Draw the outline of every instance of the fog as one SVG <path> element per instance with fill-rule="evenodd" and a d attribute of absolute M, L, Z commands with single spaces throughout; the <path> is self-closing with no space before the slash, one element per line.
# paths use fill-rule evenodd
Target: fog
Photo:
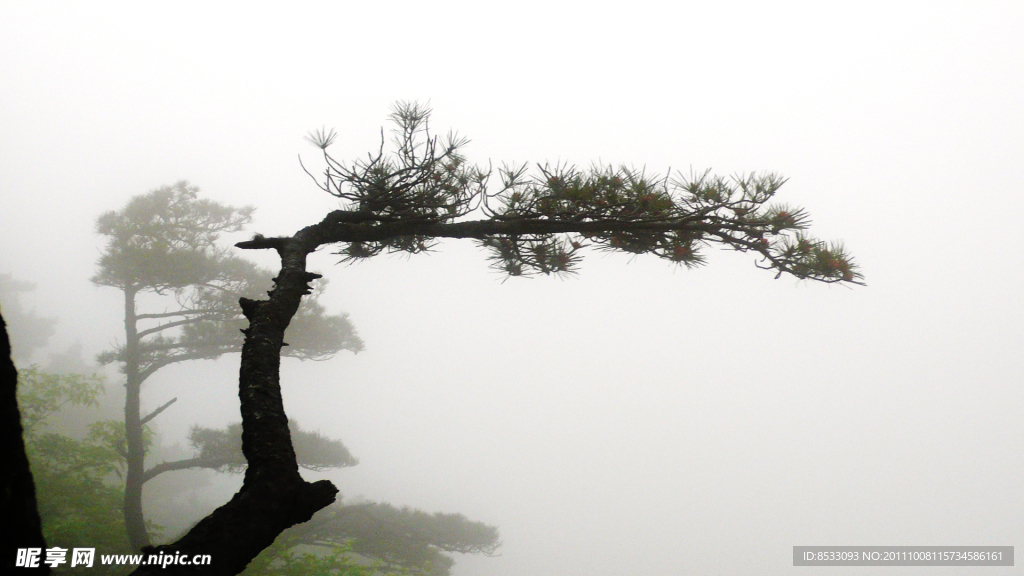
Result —
<path fill-rule="evenodd" d="M 654 258 L 589 252 L 577 276 L 504 280 L 473 242 L 445 241 L 430 255 L 379 257 L 351 266 L 324 248 L 309 266 L 331 280 L 322 302 L 333 312 L 348 312 L 367 348 L 323 362 L 283 361 L 282 384 L 288 417 L 345 443 L 361 464 L 305 477 L 331 479 L 345 496 L 462 514 L 500 528 L 500 556 L 456 556 L 455 576 L 674 574 L 826 574 L 827 568 L 793 568 L 794 545 L 1024 545 L 1024 391 L 1022 384 L 1024 234 L 1024 5 L 1017 2 L 807 4 L 719 3 L 481 3 L 305 4 L 276 11 L 182 2 L 163 5 L 7 2 L 0 12 L 0 271 L 38 286 L 22 303 L 60 321 L 45 353 L 81 344 L 87 359 L 124 339 L 122 294 L 90 283 L 104 240 L 93 231 L 97 216 L 155 188 L 186 178 L 217 202 L 257 207 L 251 232 L 288 236 L 339 206 L 301 171 L 297 155 L 314 164 L 318 153 L 302 136 L 322 126 L 338 130 L 332 156 L 348 160 L 376 150 L 393 101 L 430 102 L 433 129 L 468 136 L 471 162 L 623 163 L 652 171 L 777 172 L 790 178 L 776 198 L 809 209 L 814 236 L 843 241 L 863 269 L 867 288 L 804 282 L 756 269 L 753 255 L 711 249 L 707 266 L 690 271 Z M 218 427 L 238 421 L 237 354 L 163 369 L 143 387 L 143 410 L 180 399 L 154 422 L 162 443 L 183 445 L 191 425 Z M 228 499 L 240 476 L 208 474 L 197 478 L 186 524 Z M 887 574 L 952 574 L 956 568 L 884 568 Z M 843 569 L 848 575 L 879 573 L 868 567 Z M 242 254 L 273 266 L 272 254 Z M 1018 573 L 1006 567 L 984 569 L 991 575 Z M 121 376 L 110 370 L 112 395 Z"/>

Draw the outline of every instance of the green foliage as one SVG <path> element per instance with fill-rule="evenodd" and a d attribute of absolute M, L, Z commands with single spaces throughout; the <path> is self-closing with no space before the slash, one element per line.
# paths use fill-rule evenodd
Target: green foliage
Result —
<path fill-rule="evenodd" d="M 216 358 L 226 353 L 240 351 L 243 340 L 240 330 L 247 325 L 238 304 L 240 297 L 261 298 L 272 286 L 272 273 L 215 245 L 219 233 L 239 230 L 250 221 L 253 208 L 236 209 L 198 198 L 198 188 L 182 182 L 134 198 L 120 211 L 106 213 L 97 221 L 97 232 L 110 237 L 93 283 L 131 290 L 173 294 L 176 306 L 170 311 L 138 314 L 139 330 L 139 372 L 143 380 L 164 366 L 187 360 Z M 304 302 L 285 335 L 290 344 L 284 354 L 302 359 L 324 360 L 342 350 L 361 352 L 363 344 L 346 314 L 329 315 L 317 299 L 327 284 L 324 280 Z M 126 346 L 99 355 L 98 360 L 103 364 L 126 361 Z"/>
<path fill-rule="evenodd" d="M 123 491 L 116 485 L 116 478 L 122 469 L 123 457 L 111 442 L 112 436 L 109 431 L 117 426 L 118 422 L 100 422 L 92 425 L 86 438 L 79 440 L 51 431 L 53 420 L 65 408 L 74 406 L 97 407 L 99 395 L 104 392 L 102 378 L 92 375 L 61 375 L 47 373 L 33 367 L 19 371 L 18 397 L 23 414 L 24 438 L 34 477 L 40 515 L 48 545 L 66 547 L 95 547 L 98 553 L 129 553 L 122 514 Z M 99 575 L 125 572 L 123 568 L 97 566 L 91 570 Z M 123 424 L 119 437 L 123 443 Z"/>
<path fill-rule="evenodd" d="M 488 204 L 493 217 L 502 220 L 526 219 L 583 223 L 620 222 L 619 230 L 565 234 L 500 235 L 483 240 L 481 244 L 490 249 L 496 267 L 512 275 L 571 272 L 580 258 L 578 250 L 588 245 L 602 250 L 653 255 L 691 268 L 707 262 L 700 249 L 719 242 L 740 251 L 760 253 L 769 268 L 788 272 L 800 278 L 811 278 L 828 282 L 855 282 L 861 278 L 848 254 L 838 245 L 830 246 L 803 234 L 810 221 L 804 209 L 769 203 L 786 180 L 774 174 L 748 174 L 724 178 L 707 173 L 654 176 L 624 166 L 619 168 L 597 165 L 586 171 L 570 166 L 540 166 L 538 175 L 529 175 L 525 167 L 502 169 L 503 190 Z M 666 230 L 664 223 L 690 221 L 693 225 Z M 801 239 L 810 249 L 806 251 L 789 250 L 790 246 Z"/>
<path fill-rule="evenodd" d="M 128 548 L 122 514 L 123 491 L 107 481 L 113 463 L 109 461 L 107 451 L 87 441 L 79 441 L 57 434 L 42 434 L 26 442 L 26 449 L 30 459 L 36 486 L 39 509 L 47 542 L 64 547 L 92 547 L 108 553 L 127 552 Z"/>
<path fill-rule="evenodd" d="M 487 174 L 466 163 L 459 151 L 469 141 L 451 134 L 442 142 L 431 136 L 428 127 L 430 109 L 414 103 L 397 103 L 390 117 L 395 125 L 394 135 L 395 153 L 389 156 L 381 152 L 364 160 L 357 160 L 350 166 L 335 160 L 326 154 L 326 149 L 333 141 L 333 133 L 311 135 L 308 140 L 323 150 L 329 169 L 323 182 L 317 184 L 325 191 L 345 201 L 352 208 L 370 218 L 380 221 L 437 221 L 467 214 L 474 198 L 485 191 Z M 416 239 L 396 238 L 394 242 L 409 244 L 405 249 L 416 251 Z"/>
<path fill-rule="evenodd" d="M 197 427 L 193 427 L 189 438 L 190 442 L 197 450 L 196 459 L 200 462 L 198 466 L 222 471 L 239 472 L 243 471 L 247 464 L 241 449 L 242 428 L 240 423 L 235 423 L 222 430 Z M 289 426 L 297 463 L 304 468 L 320 471 L 332 468 L 353 466 L 359 463 L 341 441 L 328 438 L 317 432 L 302 431 L 296 422 L 290 422 Z"/>
<path fill-rule="evenodd" d="M 287 530 L 279 539 L 297 545 L 327 547 L 347 545 L 361 557 L 375 560 L 390 568 L 405 570 L 409 573 L 433 576 L 447 576 L 455 561 L 445 553 L 493 554 L 500 545 L 497 528 L 483 523 L 469 520 L 461 514 L 429 513 L 409 508 L 373 502 L 346 505 L 337 503 L 319 512 L 310 521 Z"/>
<path fill-rule="evenodd" d="M 125 343 L 97 357 L 102 364 L 118 362 L 126 378 L 126 406 L 132 409 L 120 431 L 112 426 L 100 431 L 109 439 L 125 438 L 122 448 L 125 460 L 125 517 L 132 546 L 139 549 L 150 542 L 143 523 L 142 484 L 163 472 L 196 467 L 232 467 L 234 460 L 212 464 L 194 459 L 162 463 L 145 471 L 145 434 L 142 425 L 163 408 L 145 418 L 139 411 L 142 383 L 164 366 L 189 360 L 216 358 L 226 353 L 240 351 L 244 340 L 240 331 L 246 324 L 239 303 L 240 298 L 262 296 L 271 285 L 271 273 L 246 260 L 231 255 L 216 243 L 221 233 L 237 231 L 250 222 L 254 208 L 234 208 L 199 198 L 197 188 L 183 181 L 133 198 L 120 210 L 107 212 L 97 220 L 96 231 L 109 238 L 92 281 L 98 285 L 116 287 L 125 294 Z M 287 336 L 297 344 L 288 347 L 289 355 L 304 359 L 327 359 L 343 349 L 359 352 L 364 346 L 345 315 L 330 316 L 313 298 L 306 302 Z M 144 292 L 173 297 L 176 304 L 157 312 L 139 312 L 137 295 Z"/>
<path fill-rule="evenodd" d="M 19 370 L 18 399 L 25 435 L 31 435 L 50 416 L 66 406 L 99 407 L 98 396 L 104 392 L 104 379 L 97 375 L 72 374 L 68 375 L 54 374 L 41 371 L 38 367 L 33 366 Z"/>
<path fill-rule="evenodd" d="M 488 174 L 466 162 L 460 151 L 469 141 L 452 133 L 443 141 L 432 136 L 428 128 L 429 108 L 413 103 L 397 103 L 390 116 L 395 125 L 394 134 L 395 154 L 387 155 L 381 150 L 377 155 L 357 160 L 350 165 L 337 161 L 325 151 L 334 139 L 334 134 L 317 133 L 306 138 L 321 150 L 328 168 L 321 182 L 311 175 L 321 189 L 343 200 L 354 221 L 377 222 L 441 222 L 467 215 L 477 206 L 479 198 L 485 196 Z M 385 251 L 415 253 L 429 250 L 432 241 L 426 235 L 403 234 L 373 242 L 350 242 L 340 253 L 348 260 L 368 258 Z"/>
<path fill-rule="evenodd" d="M 444 552 L 493 554 L 500 544 L 496 527 L 471 521 L 459 514 L 426 513 L 406 507 L 400 508 L 386 504 L 366 503 L 347 505 L 337 503 L 317 513 L 310 521 L 286 530 L 246 568 L 243 576 L 329 574 L 345 576 L 449 576 L 455 561 Z"/>
<path fill-rule="evenodd" d="M 86 439 L 95 444 L 108 447 L 118 457 L 122 472 L 127 465 L 125 422 L 118 420 L 105 420 L 90 424 Z M 154 433 L 149 426 L 142 426 L 143 447 L 147 454 L 153 443 Z"/>
<path fill-rule="evenodd" d="M 200 315 L 194 316 L 192 321 L 183 325 L 180 336 L 173 340 L 169 339 L 143 348 L 155 356 L 166 358 L 176 354 L 216 357 L 224 353 L 240 351 L 243 340 L 241 331 L 248 323 L 241 314 L 238 302 L 241 297 L 253 299 L 262 298 L 273 286 L 271 272 L 240 258 L 228 258 L 223 261 L 225 279 L 231 279 L 216 286 L 202 285 L 178 293 L 178 303 L 182 310 L 206 310 Z M 358 353 L 364 346 L 347 314 L 329 315 L 318 301 L 329 281 L 324 279 L 319 281 L 311 294 L 303 301 L 284 334 L 289 346 L 283 350 L 283 355 L 304 360 L 327 360 L 342 349 Z"/>
<path fill-rule="evenodd" d="M 252 206 L 238 209 L 198 198 L 198 188 L 182 181 L 134 198 L 119 212 L 111 211 L 99 216 L 96 227 L 97 232 L 109 237 L 108 245 L 98 263 L 99 271 L 92 279 L 95 284 L 123 288 L 136 286 L 159 292 L 169 289 L 177 289 L 214 280 L 221 274 L 220 262 L 225 253 L 214 245 L 220 233 L 238 231 L 251 220 Z"/>
<path fill-rule="evenodd" d="M 245 576 L 405 576 L 411 574 L 406 571 L 384 570 L 380 563 L 361 560 L 353 554 L 351 544 L 345 544 L 321 547 L 307 547 L 297 546 L 292 540 L 282 536 L 253 560 L 241 575 Z"/>
<path fill-rule="evenodd" d="M 94 374 L 60 374 L 45 372 L 34 366 L 19 371 L 18 398 L 26 442 L 40 458 L 36 465 L 51 471 L 54 476 L 63 476 L 67 471 L 92 474 L 97 478 L 109 479 L 112 475 L 121 477 L 125 466 L 125 427 L 123 421 L 107 420 L 94 422 L 89 425 L 84 439 L 76 440 L 49 430 L 50 419 L 66 407 L 99 407 L 99 395 L 105 393 L 104 377 Z M 143 427 L 144 446 L 148 448 L 153 443 L 153 432 L 147 427 Z"/>
<path fill-rule="evenodd" d="M 700 250 L 714 244 L 760 256 L 758 266 L 806 279 L 828 282 L 861 283 L 862 276 L 843 246 L 814 240 L 804 233 L 810 222 L 805 210 L 772 202 L 785 179 L 775 174 L 741 174 L 726 178 L 709 173 L 652 175 L 631 168 L 596 165 L 585 171 L 569 165 L 539 165 L 534 173 L 525 165 L 501 168 L 501 187 L 493 193 L 486 188 L 490 173 L 468 164 L 460 151 L 468 141 L 450 136 L 443 143 L 427 129 L 430 110 L 415 104 L 399 103 L 391 116 L 395 129 L 395 150 L 388 156 L 383 151 L 348 165 L 333 158 L 326 151 L 334 136 L 321 132 L 309 139 L 323 151 L 326 168 L 317 184 L 323 190 L 345 201 L 343 209 L 330 214 L 322 223 L 327 229 L 321 243 L 338 243 L 346 260 L 371 257 L 383 252 L 423 252 L 436 237 L 476 238 L 489 252 L 494 266 L 510 276 L 571 273 L 580 260 L 582 248 L 652 255 L 689 268 L 706 262 Z M 463 220 L 472 213 L 487 217 L 481 220 Z M 268 247 L 255 242 L 244 247 Z"/>

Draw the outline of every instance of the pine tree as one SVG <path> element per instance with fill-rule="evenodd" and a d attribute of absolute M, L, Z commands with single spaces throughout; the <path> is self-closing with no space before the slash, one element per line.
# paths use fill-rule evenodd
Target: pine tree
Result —
<path fill-rule="evenodd" d="M 469 164 L 461 153 L 467 141 L 451 136 L 443 141 L 431 135 L 427 126 L 429 110 L 413 104 L 399 104 L 391 115 L 397 127 L 394 153 L 381 152 L 350 164 L 336 160 L 326 152 L 336 136 L 332 131 L 313 134 L 309 139 L 322 150 L 325 166 L 319 187 L 344 202 L 343 207 L 290 236 L 258 237 L 235 245 L 244 249 L 274 249 L 282 264 L 268 299 L 239 301 L 247 321 L 239 381 L 242 421 L 242 449 L 248 463 L 242 488 L 229 502 L 206 517 L 176 543 L 156 548 L 166 554 L 217 554 L 218 562 L 209 573 L 237 574 L 287 527 L 306 521 L 333 502 L 338 491 L 327 479 L 308 484 L 299 474 L 280 392 L 280 358 L 289 322 L 320 275 L 306 270 L 306 256 L 324 245 L 335 245 L 346 259 L 368 258 L 384 252 L 423 253 L 439 238 L 470 238 L 488 251 L 495 267 L 510 275 L 573 273 L 586 248 L 652 255 L 689 268 L 703 263 L 702 249 L 715 245 L 758 255 L 760 267 L 799 278 L 831 283 L 861 283 L 861 275 L 842 246 L 818 241 L 805 234 L 809 219 L 802 209 L 770 203 L 785 180 L 775 174 L 755 174 L 724 178 L 705 173 L 675 176 L 651 176 L 635 169 L 598 166 L 582 171 L 571 166 L 507 167 L 500 170 L 501 183 L 493 193 L 488 189 L 489 172 Z M 140 566 L 136 574 L 158 573 L 155 569 Z"/>
<path fill-rule="evenodd" d="M 271 273 L 246 260 L 233 256 L 215 243 L 221 233 L 240 231 L 250 221 L 254 208 L 232 208 L 199 197 L 197 188 L 183 181 L 133 198 L 120 210 L 107 212 L 97 219 L 97 232 L 109 238 L 92 282 L 123 292 L 125 343 L 99 356 L 100 363 L 119 362 L 126 379 L 125 430 L 126 473 L 124 511 L 129 540 L 135 550 L 150 544 L 142 509 L 142 484 L 164 471 L 193 467 L 218 467 L 222 464 L 203 458 L 145 468 L 144 426 L 174 402 L 174 398 L 144 416 L 141 410 L 141 385 L 160 368 L 183 361 L 215 358 L 241 349 L 243 320 L 238 305 L 239 298 L 261 295 L 271 286 Z M 342 349 L 357 352 L 364 347 L 346 315 L 329 315 L 317 301 L 318 291 L 298 311 L 289 333 L 291 341 L 286 355 L 304 359 L 327 359 Z M 137 300 L 144 292 L 164 297 L 161 311 L 139 312 Z"/>
<path fill-rule="evenodd" d="M 52 318 L 38 316 L 34 311 L 26 310 L 20 300 L 20 293 L 32 291 L 35 287 L 33 283 L 16 280 L 11 274 L 0 274 L 0 306 L 10 329 L 10 339 L 13 359 L 23 365 L 31 359 L 35 351 L 45 345 L 54 332 L 57 320 Z"/>

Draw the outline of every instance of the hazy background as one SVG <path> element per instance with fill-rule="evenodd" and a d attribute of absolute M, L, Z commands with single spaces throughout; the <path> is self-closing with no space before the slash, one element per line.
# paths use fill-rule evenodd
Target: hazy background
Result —
<path fill-rule="evenodd" d="M 329 474 L 345 495 L 458 513 L 499 526 L 504 544 L 499 557 L 459 557 L 455 575 L 824 574 L 835 570 L 792 567 L 792 545 L 1013 545 L 1024 551 L 1024 450 L 1021 282 L 1024 278 L 1024 3 L 879 3 L 557 3 L 323 3 L 273 10 L 182 2 L 151 4 L 6 2 L 0 10 L 0 269 L 39 286 L 23 300 L 40 315 L 60 317 L 54 352 L 80 341 L 88 358 L 123 337 L 119 292 L 89 283 L 103 241 L 92 232 L 96 216 L 156 187 L 186 178 L 219 202 L 258 206 L 253 232 L 290 234 L 338 205 L 303 174 L 295 157 L 317 158 L 302 135 L 325 124 L 341 133 L 332 154 L 349 159 L 374 149 L 393 100 L 430 101 L 435 129 L 468 135 L 472 161 L 622 162 L 656 171 L 712 168 L 720 174 L 773 169 L 791 178 L 778 198 L 810 209 L 818 237 L 843 240 L 862 266 L 869 287 L 852 289 L 800 282 L 755 269 L 753 256 L 714 251 L 707 267 L 689 272 L 655 259 L 592 254 L 576 278 L 501 279 L 471 243 L 447 242 L 435 254 L 343 266 L 325 249 L 311 263 L 332 281 L 324 298 L 332 311 L 348 311 L 368 349 L 323 363 L 285 362 L 283 387 L 290 418 L 344 440 L 362 464 Z M 218 426 L 237 420 L 236 356 L 164 369 L 143 388 L 143 409 L 181 398 L 155 422 L 166 443 L 182 442 L 191 424 Z M 196 489 L 195 502 L 210 509 L 226 499 L 235 476 Z M 953 574 L 954 568 L 843 568 L 845 574 Z M 1020 574 L 1017 568 L 986 568 L 986 575 Z"/>

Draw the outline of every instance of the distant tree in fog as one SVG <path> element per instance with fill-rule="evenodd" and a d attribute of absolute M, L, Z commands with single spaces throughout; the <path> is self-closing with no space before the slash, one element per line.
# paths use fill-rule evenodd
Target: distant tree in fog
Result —
<path fill-rule="evenodd" d="M 334 139 L 333 131 L 311 135 L 310 140 L 323 151 L 325 166 L 318 186 L 344 202 L 343 207 L 290 236 L 254 238 L 236 245 L 243 249 L 275 249 L 282 262 L 268 299 L 241 298 L 240 303 L 249 326 L 244 331 L 239 385 L 242 417 L 242 449 L 248 463 L 242 487 L 228 503 L 211 513 L 175 543 L 155 548 L 165 554 L 213 554 L 218 562 L 207 573 L 237 574 L 289 526 L 306 521 L 333 502 L 338 490 L 327 480 L 309 483 L 301 478 L 281 397 L 279 368 L 285 332 L 318 275 L 306 270 L 306 256 L 324 245 L 334 244 L 345 260 L 368 258 L 384 252 L 418 253 L 429 250 L 438 238 L 470 238 L 488 252 L 495 267 L 510 276 L 572 273 L 587 246 L 599 250 L 652 255 L 689 268 L 703 263 L 702 249 L 714 245 L 758 255 L 760 267 L 799 278 L 831 283 L 860 283 L 862 276 L 841 246 L 817 241 L 804 233 L 809 221 L 803 209 L 770 203 L 785 179 L 773 174 L 715 177 L 709 173 L 655 177 L 633 169 L 596 166 L 584 171 L 571 166 L 507 167 L 500 170 L 501 183 L 493 193 L 488 187 L 489 172 L 469 164 L 461 154 L 466 141 L 452 136 L 443 141 L 431 135 L 427 128 L 428 110 L 413 104 L 399 104 L 391 115 L 397 127 L 394 153 L 379 152 L 350 164 L 333 159 L 326 151 Z M 164 574 L 168 572 L 143 565 L 136 574 Z"/>
<path fill-rule="evenodd" d="M 234 208 L 199 198 L 197 188 L 184 181 L 132 198 L 121 210 L 108 212 L 98 217 L 96 230 L 109 238 L 92 281 L 97 285 L 115 287 L 124 295 L 124 343 L 98 357 L 101 363 L 119 362 L 126 379 L 125 432 L 126 465 L 124 515 L 130 543 L 135 550 L 150 544 L 142 511 L 142 484 L 163 471 L 193 467 L 219 468 L 223 463 L 200 457 L 174 463 L 163 463 L 146 471 L 143 426 L 177 400 L 172 399 L 144 416 L 141 410 L 141 385 L 160 368 L 187 360 L 215 358 L 241 349 L 243 320 L 238 305 L 239 297 L 257 297 L 271 287 L 270 273 L 216 245 L 220 233 L 239 231 L 250 222 L 254 208 Z M 327 359 L 341 350 L 360 351 L 364 346 L 346 315 L 329 315 L 317 301 L 322 287 L 298 309 L 288 333 L 290 345 L 284 355 L 305 359 Z M 151 311 L 139 312 L 137 299 L 145 292 L 165 297 Z"/>
<path fill-rule="evenodd" d="M 35 285 L 31 283 L 15 280 L 11 274 L 0 274 L 0 307 L 9 327 L 12 356 L 16 362 L 28 362 L 35 351 L 45 345 L 54 332 L 57 320 L 53 318 L 42 317 L 24 308 L 20 298 L 20 294 L 34 289 Z"/>
<path fill-rule="evenodd" d="M 314 547 L 322 554 L 327 550 L 353 556 L 408 575 L 448 576 L 455 561 L 445 553 L 493 554 L 500 545 L 497 528 L 453 513 L 430 513 L 384 503 L 362 502 L 347 504 L 337 502 L 318 513 L 309 521 L 293 527 L 280 535 L 272 546 L 251 563 L 244 575 L 274 574 L 286 564 L 304 566 L 308 562 L 302 551 Z M 188 440 L 198 451 L 194 459 L 159 464 L 146 471 L 147 479 L 169 468 L 202 467 L 228 472 L 243 472 L 247 465 L 241 446 L 241 424 L 233 424 L 222 430 L 194 427 Z M 343 444 L 314 432 L 302 431 L 295 422 L 288 422 L 298 465 L 315 471 L 358 464 Z"/>
<path fill-rule="evenodd" d="M 428 513 L 406 507 L 400 508 L 384 503 L 362 502 L 349 504 L 336 503 L 322 510 L 307 522 L 297 525 L 282 533 L 271 547 L 258 556 L 244 572 L 242 576 L 252 576 L 277 573 L 272 569 L 283 554 L 300 549 L 341 550 L 351 556 L 372 561 L 381 569 L 409 576 L 448 576 L 455 561 L 445 553 L 493 554 L 500 545 L 497 528 L 470 520 L 460 514 Z"/>
<path fill-rule="evenodd" d="M 83 437 L 70 437 L 59 423 L 67 408 L 98 408 L 105 387 L 101 376 L 76 373 L 58 374 L 31 367 L 18 372 L 18 394 L 26 453 L 31 461 L 43 534 L 52 547 L 74 545 L 94 548 L 108 554 L 130 554 L 122 510 L 124 486 L 120 481 L 125 467 L 123 422 L 106 419 L 90 423 Z M 348 504 L 336 503 L 321 511 L 310 521 L 287 530 L 246 569 L 245 576 L 331 572 L 361 576 L 383 576 L 382 571 L 407 576 L 448 576 L 455 561 L 445 552 L 492 554 L 499 545 L 497 529 L 459 514 L 430 513 L 378 503 L 360 502 Z M 172 468 L 203 467 L 228 472 L 242 472 L 247 464 L 241 450 L 241 425 L 236 423 L 223 430 L 194 428 L 190 440 L 197 449 L 196 462 L 185 460 L 156 466 L 147 470 L 147 476 L 166 464 L 186 464 Z M 292 427 L 292 436 L 299 466 L 319 470 L 356 464 L 343 443 Z M 122 574 L 124 567 L 98 566 L 99 574 Z M 144 435 L 147 448 L 152 444 L 153 434 Z M 151 534 L 160 527 L 148 525 Z"/>

